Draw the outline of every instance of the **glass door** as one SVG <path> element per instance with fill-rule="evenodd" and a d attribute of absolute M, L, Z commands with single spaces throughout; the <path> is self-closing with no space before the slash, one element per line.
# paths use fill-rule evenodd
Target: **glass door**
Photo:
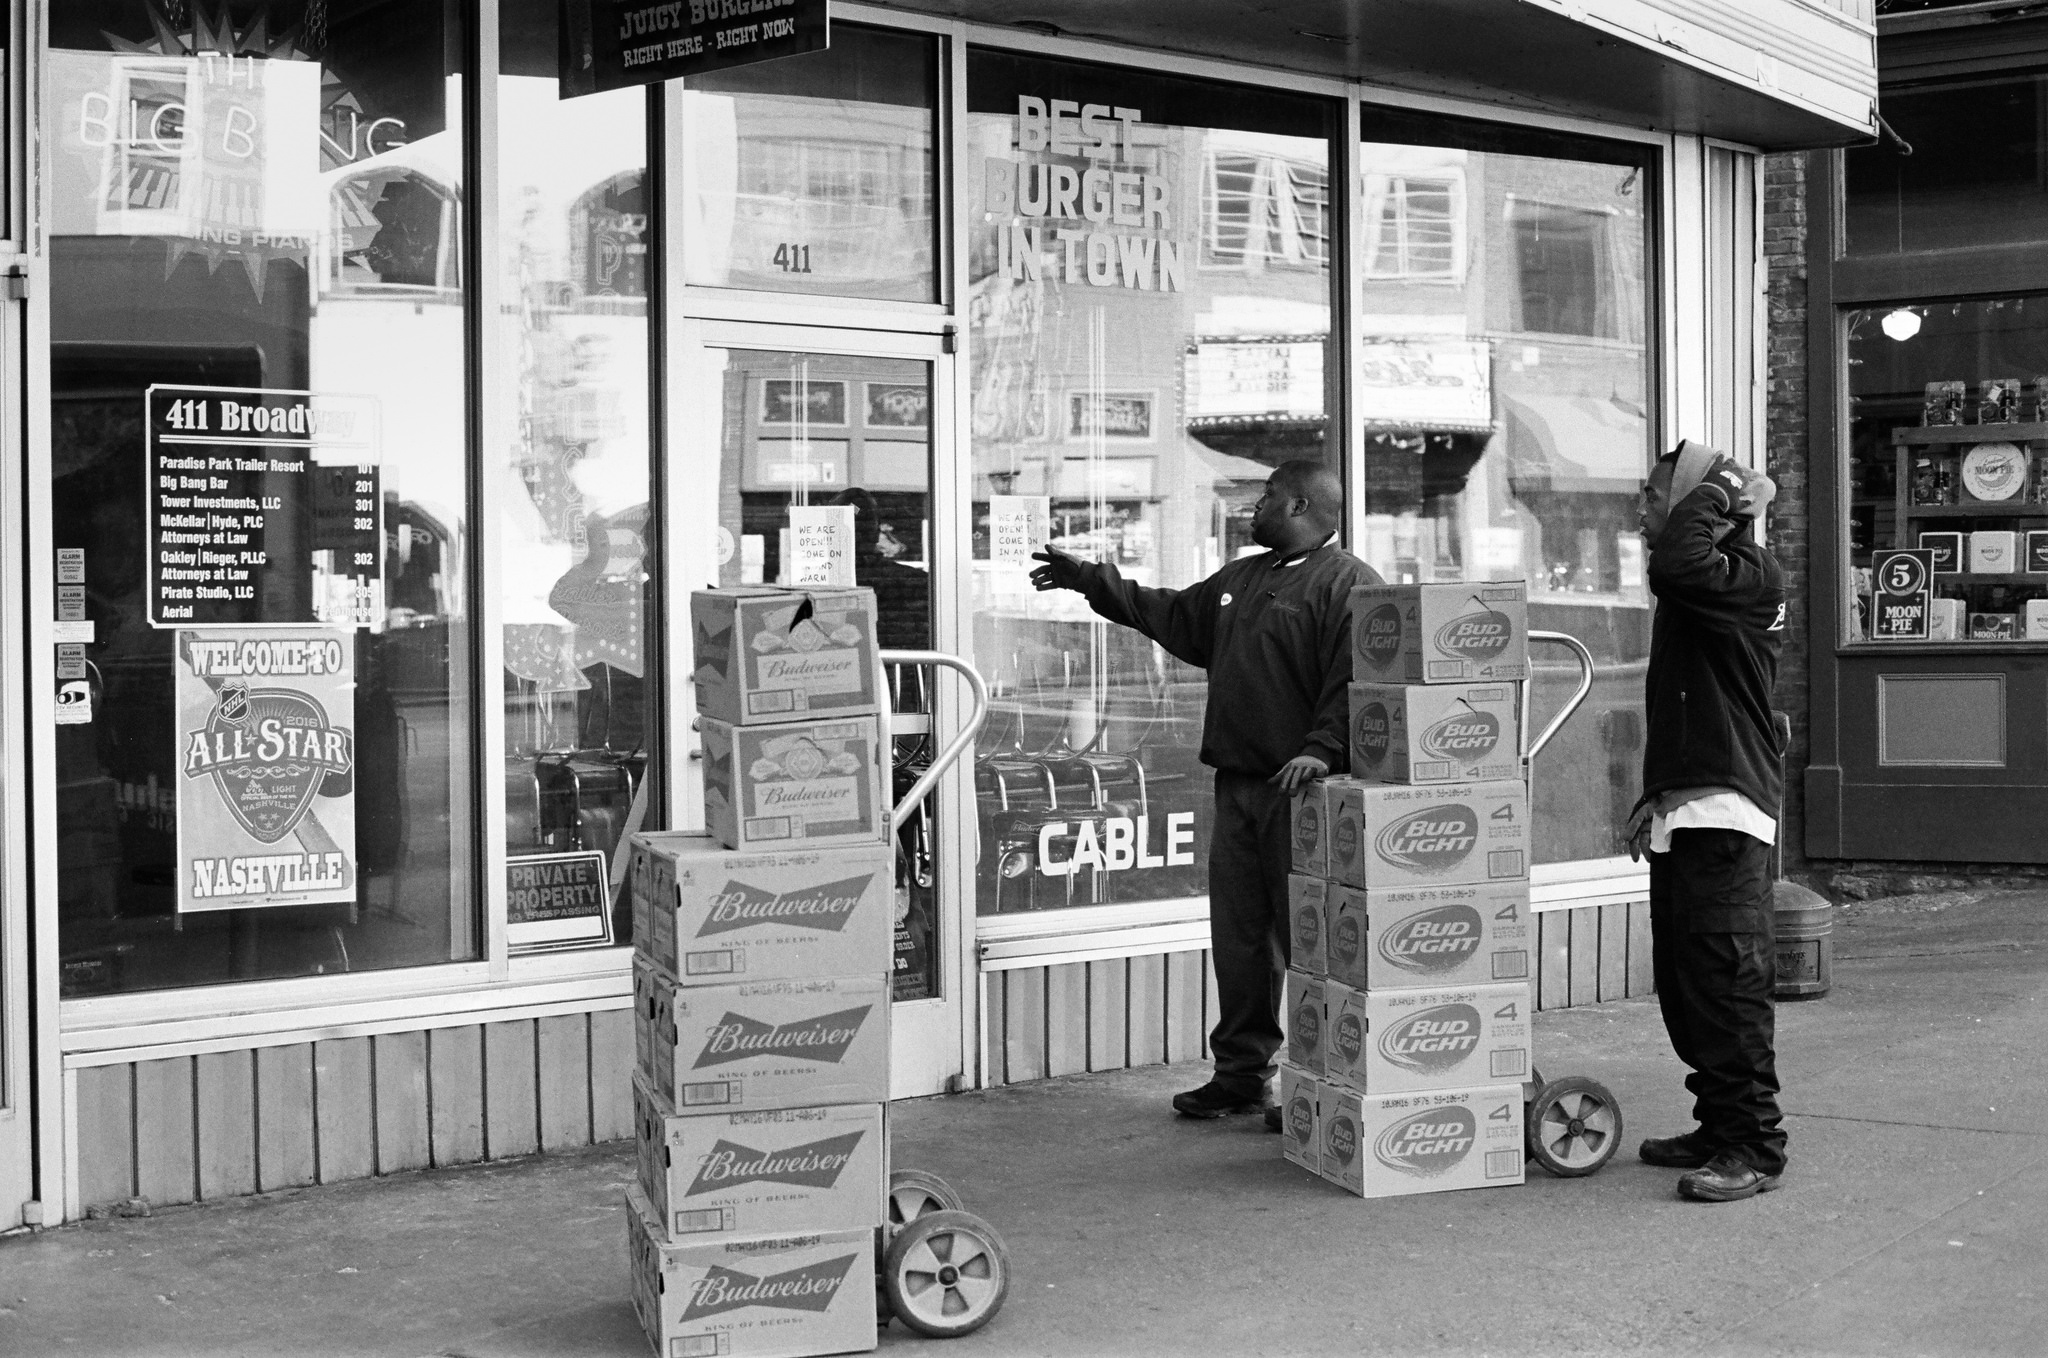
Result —
<path fill-rule="evenodd" d="M 953 541 L 949 363 L 938 338 L 707 321 L 685 327 L 682 361 L 672 379 L 678 425 L 667 481 L 674 606 L 686 609 L 688 592 L 705 584 L 794 584 L 808 560 L 792 539 L 793 524 L 821 506 L 851 512 L 824 518 L 850 525 L 853 581 L 878 595 L 879 640 L 884 651 L 957 650 L 957 627 L 948 622 L 949 601 L 957 597 L 944 544 Z M 961 910 L 967 895 L 960 865 L 972 859 L 959 842 L 958 778 L 948 778 L 896 835 L 892 1087 L 896 1098 L 939 1092 L 965 1068 L 962 950 L 972 946 Z M 900 794 L 927 765 L 960 715 L 955 685 L 911 664 L 886 665 L 891 709 L 891 782 Z M 682 733 L 679 776 L 686 823 L 701 824 L 701 776 L 695 732 Z M 686 620 L 672 627 L 678 648 L 692 644 Z M 695 665 L 685 653 L 670 672 L 688 677 Z M 675 710 L 694 712 L 694 702 L 683 697 Z"/>

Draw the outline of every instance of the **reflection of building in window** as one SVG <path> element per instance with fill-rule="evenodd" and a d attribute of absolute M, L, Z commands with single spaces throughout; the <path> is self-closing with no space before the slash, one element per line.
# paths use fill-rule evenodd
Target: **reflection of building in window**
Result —
<path fill-rule="evenodd" d="M 1329 247 L 1328 179 L 1325 167 L 1269 154 L 1222 149 L 1210 152 L 1204 181 L 1203 264 L 1255 268 L 1275 265 L 1320 268 L 1327 264 Z"/>
<path fill-rule="evenodd" d="M 1458 279 L 1463 275 L 1465 231 L 1463 182 L 1459 176 L 1429 177 L 1375 174 L 1365 176 L 1367 277 L 1382 279 Z"/>
<path fill-rule="evenodd" d="M 455 190 L 418 170 L 387 166 L 342 178 L 330 192 L 332 234 L 329 282 L 330 291 L 417 289 L 452 292 L 462 285 L 458 268 L 460 219 Z"/>
<path fill-rule="evenodd" d="M 922 241 L 929 238 L 932 218 L 931 180 L 923 171 L 924 148 L 888 142 L 745 136 L 739 139 L 737 213 L 741 220 L 772 222 L 798 243 L 820 236 L 874 233 L 878 240 Z"/>
<path fill-rule="evenodd" d="M 1523 332 L 1579 335 L 1602 338 L 1624 338 L 1617 305 L 1618 280 L 1610 227 L 1615 215 L 1607 211 L 1511 199 L 1507 203 L 1517 274 L 1515 329 Z"/>

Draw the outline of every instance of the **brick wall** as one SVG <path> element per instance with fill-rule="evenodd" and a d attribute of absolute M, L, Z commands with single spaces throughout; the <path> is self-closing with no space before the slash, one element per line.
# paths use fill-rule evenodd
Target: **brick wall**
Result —
<path fill-rule="evenodd" d="M 1790 601 L 1776 703 L 1793 717 L 1793 737 L 1788 759 L 1783 841 L 1787 874 L 1806 875 L 1810 868 L 1804 853 L 1804 806 L 1802 772 L 1809 760 L 1809 676 L 1807 658 L 1810 600 L 1808 586 L 1807 258 L 1806 253 L 1808 157 L 1802 152 L 1764 158 L 1764 253 L 1768 280 L 1766 468 L 1780 488 L 1769 522 L 1769 544 L 1785 572 Z"/>

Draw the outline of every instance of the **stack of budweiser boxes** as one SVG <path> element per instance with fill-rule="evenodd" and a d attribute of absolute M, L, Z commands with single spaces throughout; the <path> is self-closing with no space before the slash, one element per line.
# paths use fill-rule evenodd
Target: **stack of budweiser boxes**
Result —
<path fill-rule="evenodd" d="M 691 597 L 707 835 L 643 834 L 633 841 L 638 1184 L 629 1191 L 628 1232 L 636 1311 L 658 1354 L 785 1357 L 872 1350 L 877 1342 L 874 1286 L 876 1233 L 884 1219 L 888 1169 L 886 1129 L 894 888 L 887 820 L 887 747 L 878 703 L 873 592 L 741 588 L 698 592 Z"/>
<path fill-rule="evenodd" d="M 1285 1157 L 1360 1196 L 1379 1197 L 1523 1182 L 1523 1088 L 1531 1067 L 1530 810 L 1520 739 L 1519 682 L 1528 676 L 1526 588 L 1521 582 L 1365 586 L 1353 592 L 1354 629 L 1350 775 L 1310 783 L 1294 797 L 1290 903 L 1291 967 L 1286 980 L 1287 1049 L 1279 1084 Z"/>

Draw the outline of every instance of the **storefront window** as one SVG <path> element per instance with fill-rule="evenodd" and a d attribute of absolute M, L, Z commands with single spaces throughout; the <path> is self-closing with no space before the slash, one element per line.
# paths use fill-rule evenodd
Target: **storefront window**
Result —
<path fill-rule="evenodd" d="M 1845 640 L 1907 643 L 2048 640 L 2048 297 L 2032 295 L 1877 307 L 1846 312 L 1849 414 L 1847 610 L 1842 621 Z"/>
<path fill-rule="evenodd" d="M 1363 539 L 1354 549 L 1389 581 L 1528 580 L 1532 628 L 1572 633 L 1593 649 L 1599 678 L 1587 704 L 1543 755 L 1533 775 L 1537 863 L 1613 856 L 1639 774 L 1642 744 L 1641 677 L 1648 651 L 1650 612 L 1635 499 L 1653 456 L 1650 412 L 1652 300 L 1647 285 L 1654 158 L 1645 149 L 1366 107 L 1362 112 L 1366 282 L 1358 330 L 1366 361 L 1355 404 L 1364 424 Z M 1540 646 L 1533 652 L 1536 720 L 1555 710 L 1578 676 L 1565 653 Z M 1612 789 L 1589 808 L 1583 788 Z"/>
<path fill-rule="evenodd" d="M 834 23 L 830 50 L 690 78 L 683 100 L 690 137 L 680 151 L 689 195 L 689 216 L 683 228 L 686 280 L 693 285 L 929 303 L 939 300 L 935 255 L 938 224 L 935 205 L 938 41 L 929 36 Z"/>
<path fill-rule="evenodd" d="M 58 599 L 57 800 L 61 981 L 66 996 L 417 965 L 479 956 L 469 715 L 467 333 L 463 247 L 462 6 L 329 0 L 216 7 L 95 0 L 49 7 L 48 117 L 51 285 L 52 499 Z"/>
<path fill-rule="evenodd" d="M 1882 113 L 1897 135 L 1845 152 L 1844 252 L 1855 256 L 2048 241 L 2048 180 L 2044 180 L 2043 159 L 2048 150 L 2048 76 L 2030 73 L 1884 89 Z"/>
<path fill-rule="evenodd" d="M 1151 586 L 1186 586 L 1250 551 L 1249 511 L 1274 465 L 1291 458 L 1339 459 L 1332 421 L 1330 167 L 1335 107 L 1290 95 L 977 50 L 969 53 L 969 151 L 973 658 L 992 686 L 993 708 L 973 769 L 979 810 L 976 907 L 987 914 L 1198 896 L 1205 891 L 1212 780 L 1196 758 L 1207 680 L 1136 633 L 1097 619 L 1077 594 L 1032 592 L 1028 556 L 1045 540 Z"/>
<path fill-rule="evenodd" d="M 658 826 L 659 803 L 647 781 L 658 731 L 650 712 L 649 415 L 647 93 L 633 88 L 562 101 L 556 83 L 556 7 L 547 0 L 520 0 L 501 11 L 498 248 L 502 269 L 501 370 L 514 381 L 518 414 L 494 463 L 502 480 L 498 588 L 503 624 L 509 935 L 514 952 L 628 941 L 622 847 L 636 831 Z M 610 918 L 588 904 L 600 895 L 611 902 Z"/>

